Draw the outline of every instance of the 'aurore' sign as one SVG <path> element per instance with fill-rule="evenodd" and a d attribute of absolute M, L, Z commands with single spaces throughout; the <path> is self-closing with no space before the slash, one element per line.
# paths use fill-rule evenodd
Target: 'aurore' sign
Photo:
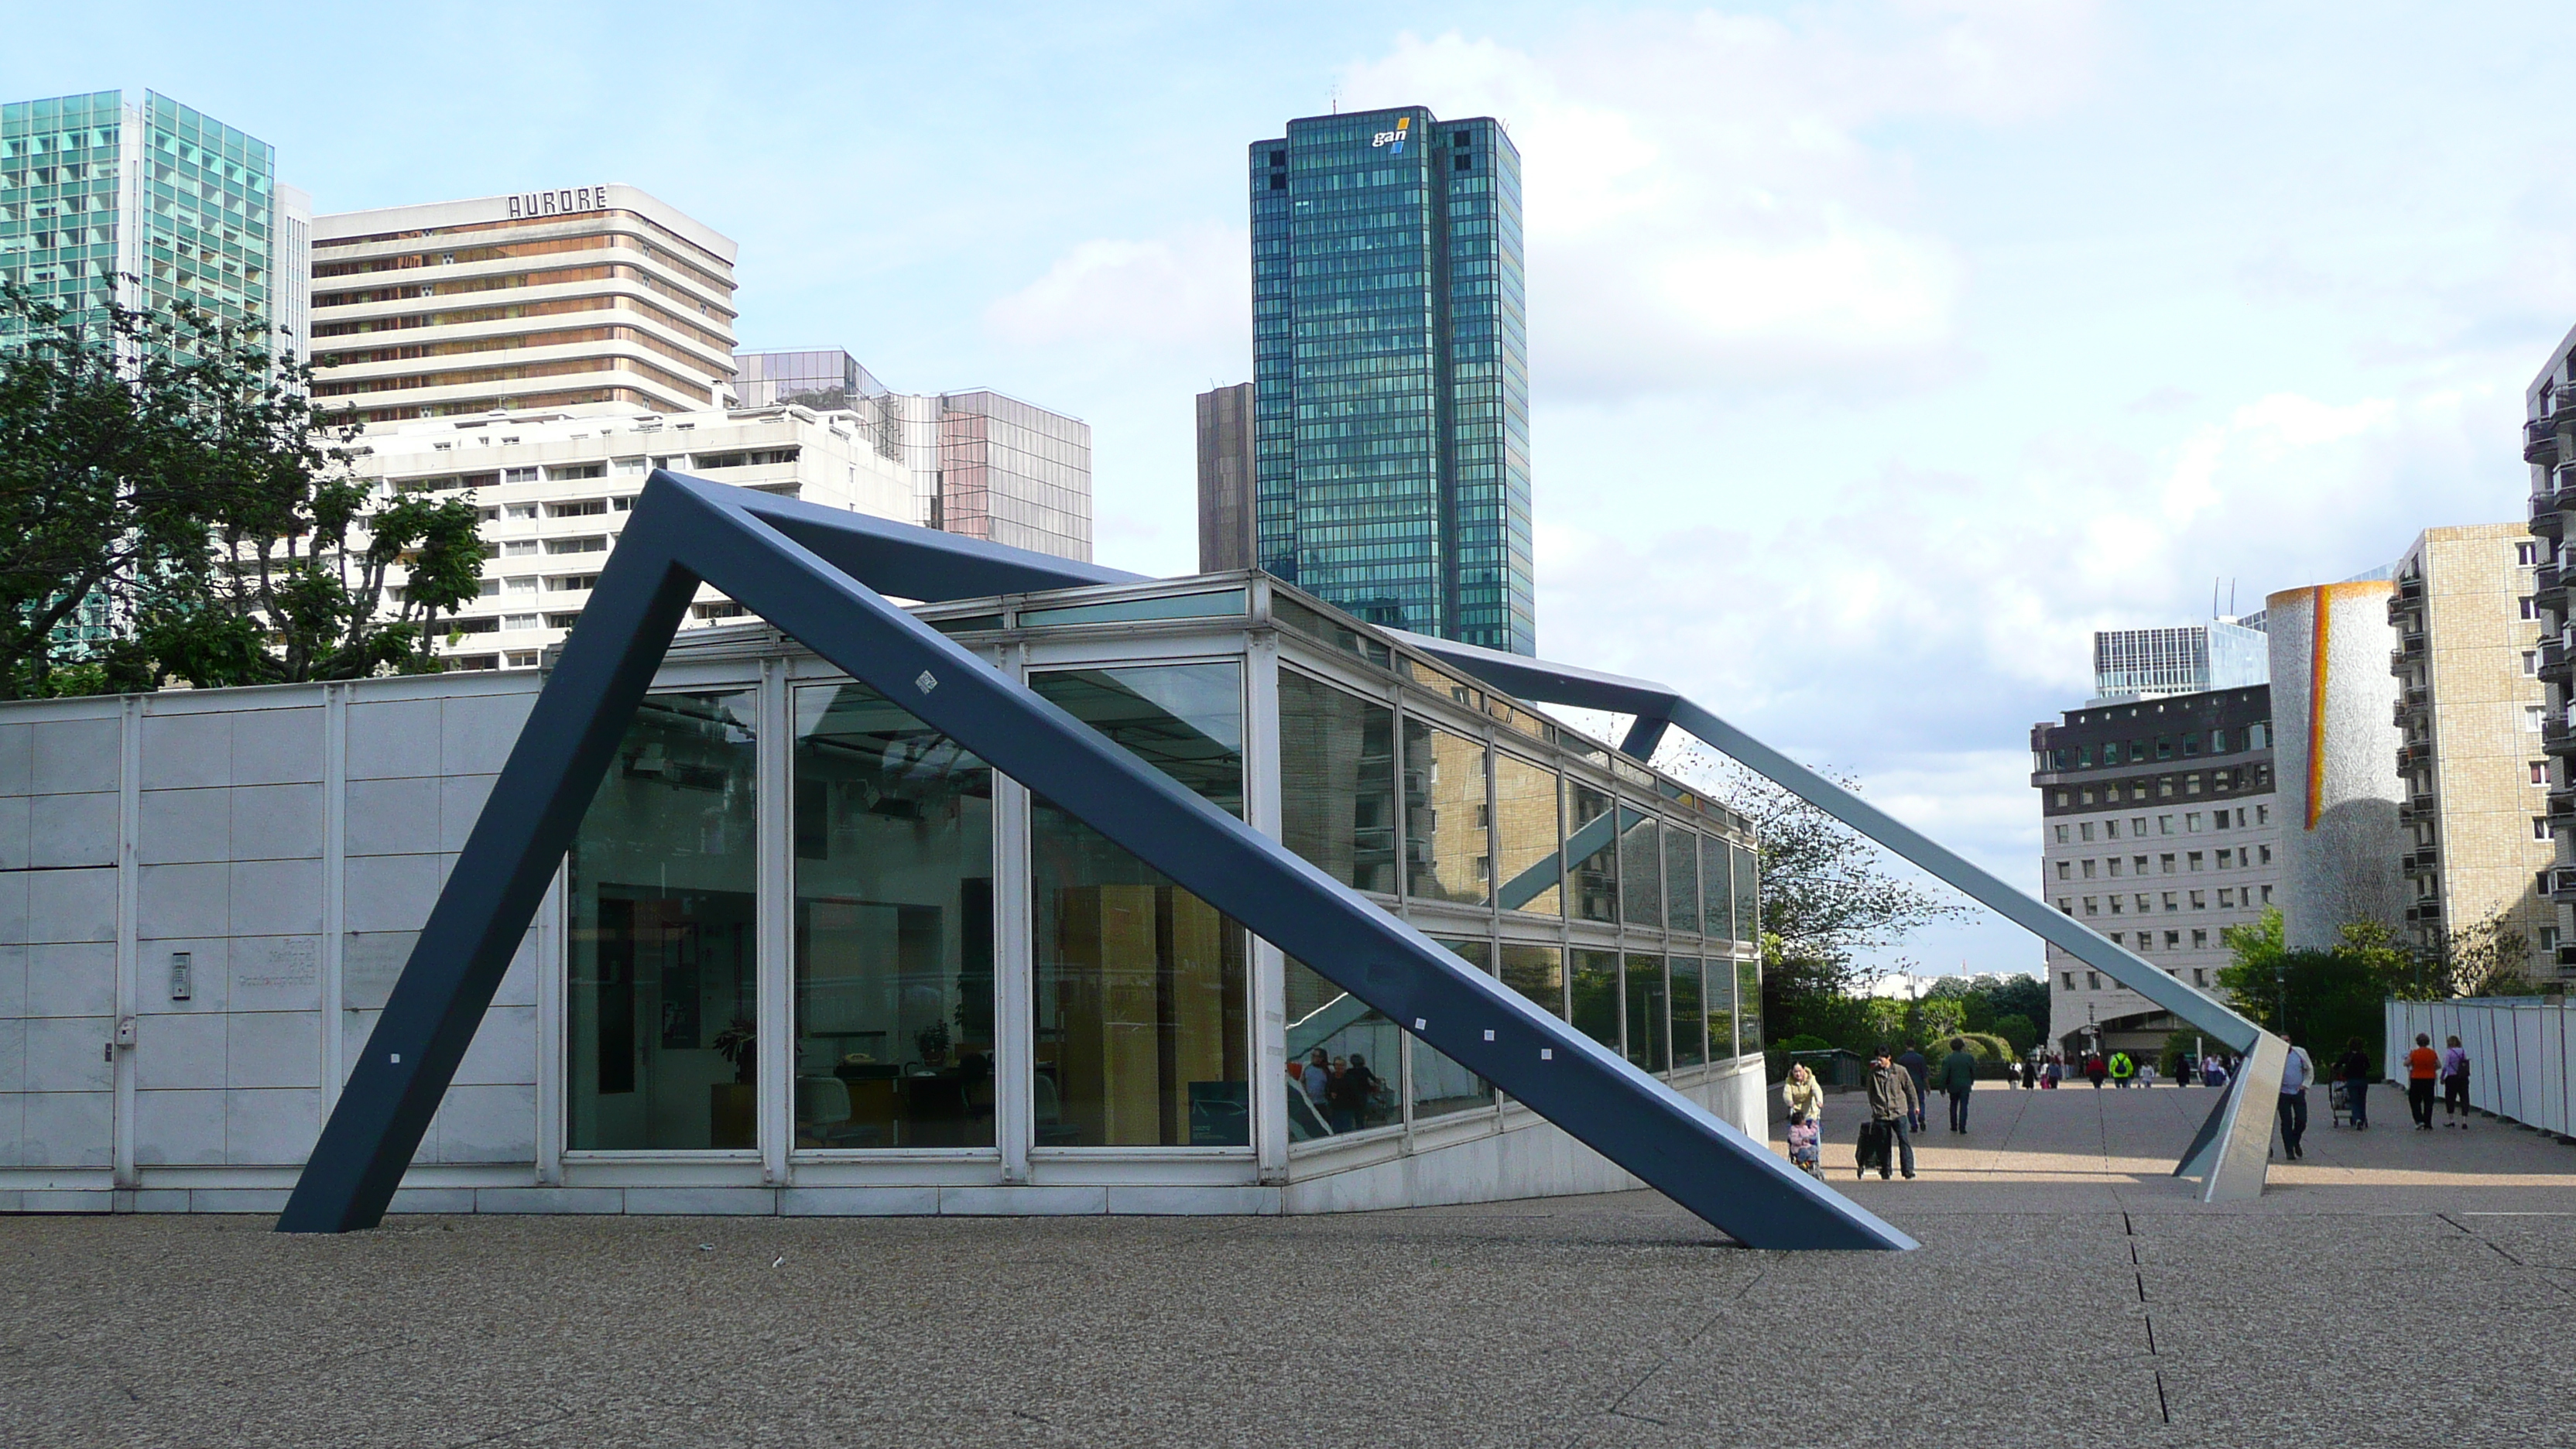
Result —
<path fill-rule="evenodd" d="M 603 185 L 510 195 L 507 200 L 507 218 L 517 219 L 579 213 L 603 209 L 608 206 L 607 187 Z"/>

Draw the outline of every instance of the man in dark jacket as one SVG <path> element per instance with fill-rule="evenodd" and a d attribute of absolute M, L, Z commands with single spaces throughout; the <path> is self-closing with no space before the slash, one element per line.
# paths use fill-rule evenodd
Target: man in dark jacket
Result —
<path fill-rule="evenodd" d="M 1927 1058 L 1916 1048 L 1910 1046 L 1894 1060 L 1911 1076 L 1915 1089 L 1915 1103 L 1909 1122 L 1915 1131 L 1926 1130 L 1925 1104 L 1928 1100 L 1929 1080 L 1929 1064 Z"/>
<path fill-rule="evenodd" d="M 1889 1047 L 1881 1046 L 1876 1052 L 1868 1079 L 1867 1090 L 1873 1124 L 1883 1131 L 1892 1132 L 1900 1155 L 1903 1176 L 1908 1179 L 1915 1177 L 1915 1160 L 1907 1125 L 1922 1113 L 1922 1096 L 1912 1073 L 1891 1059 Z M 1888 1158 L 1878 1160 L 1881 1179 L 1889 1177 Z"/>
<path fill-rule="evenodd" d="M 1951 1050 L 1942 1062 L 1940 1070 L 1940 1085 L 1947 1095 L 1949 1103 L 1949 1129 L 1954 1133 L 1964 1133 L 1967 1129 L 1967 1116 L 1969 1099 L 1976 1073 L 1976 1057 L 1967 1051 L 1964 1038 L 1953 1038 L 1949 1043 Z"/>

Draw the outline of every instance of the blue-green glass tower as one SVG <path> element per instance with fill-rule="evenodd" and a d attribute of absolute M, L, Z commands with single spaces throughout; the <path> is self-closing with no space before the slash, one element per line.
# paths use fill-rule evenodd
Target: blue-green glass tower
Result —
<path fill-rule="evenodd" d="M 1442 122 L 1422 106 L 1292 119 L 1283 138 L 1253 143 L 1249 155 L 1254 293 L 1256 538 L 1259 566 L 1369 621 L 1521 654 L 1535 653 L 1519 155 L 1494 119 Z"/>
<path fill-rule="evenodd" d="M 294 189 L 277 186 L 274 147 L 157 93 L 113 91 L 0 104 L 0 276 L 78 318 L 99 319 L 110 299 L 132 309 L 164 312 L 183 299 L 230 323 L 267 326 L 276 341 L 290 333 L 299 352 L 309 263 L 309 203 Z"/>

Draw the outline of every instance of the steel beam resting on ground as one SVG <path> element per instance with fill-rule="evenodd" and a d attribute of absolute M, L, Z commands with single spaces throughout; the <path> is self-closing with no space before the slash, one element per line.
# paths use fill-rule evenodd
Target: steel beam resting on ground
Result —
<path fill-rule="evenodd" d="M 702 580 L 1047 799 L 1716 1227 L 1752 1247 L 1910 1249 L 1914 1241 L 1623 1059 L 1063 711 L 889 601 L 879 590 L 926 601 L 1126 581 L 1135 577 L 656 471 L 532 711 L 277 1225 L 284 1231 L 338 1232 L 375 1226 L 387 1206 Z"/>
<path fill-rule="evenodd" d="M 2201 1178 L 2204 1203 L 2259 1196 L 2265 1179 L 2272 1112 L 2286 1056 L 2286 1044 L 2222 1003 L 1972 863 L 1851 792 L 1661 684 L 1560 665 L 1424 636 L 1406 635 L 1406 642 L 1524 700 L 1634 715 L 1623 751 L 1646 759 L 1669 727 L 1679 728 L 2010 920 L 2242 1054 L 2243 1064 L 2175 1173 Z"/>

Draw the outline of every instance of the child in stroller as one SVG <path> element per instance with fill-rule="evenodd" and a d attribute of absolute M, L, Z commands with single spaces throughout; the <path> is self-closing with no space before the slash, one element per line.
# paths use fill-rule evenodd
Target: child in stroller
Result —
<path fill-rule="evenodd" d="M 1790 1159 L 1794 1165 L 1822 1180 L 1820 1145 L 1821 1136 L 1819 1123 L 1812 1116 L 1793 1112 L 1788 1120 L 1787 1133 Z"/>

